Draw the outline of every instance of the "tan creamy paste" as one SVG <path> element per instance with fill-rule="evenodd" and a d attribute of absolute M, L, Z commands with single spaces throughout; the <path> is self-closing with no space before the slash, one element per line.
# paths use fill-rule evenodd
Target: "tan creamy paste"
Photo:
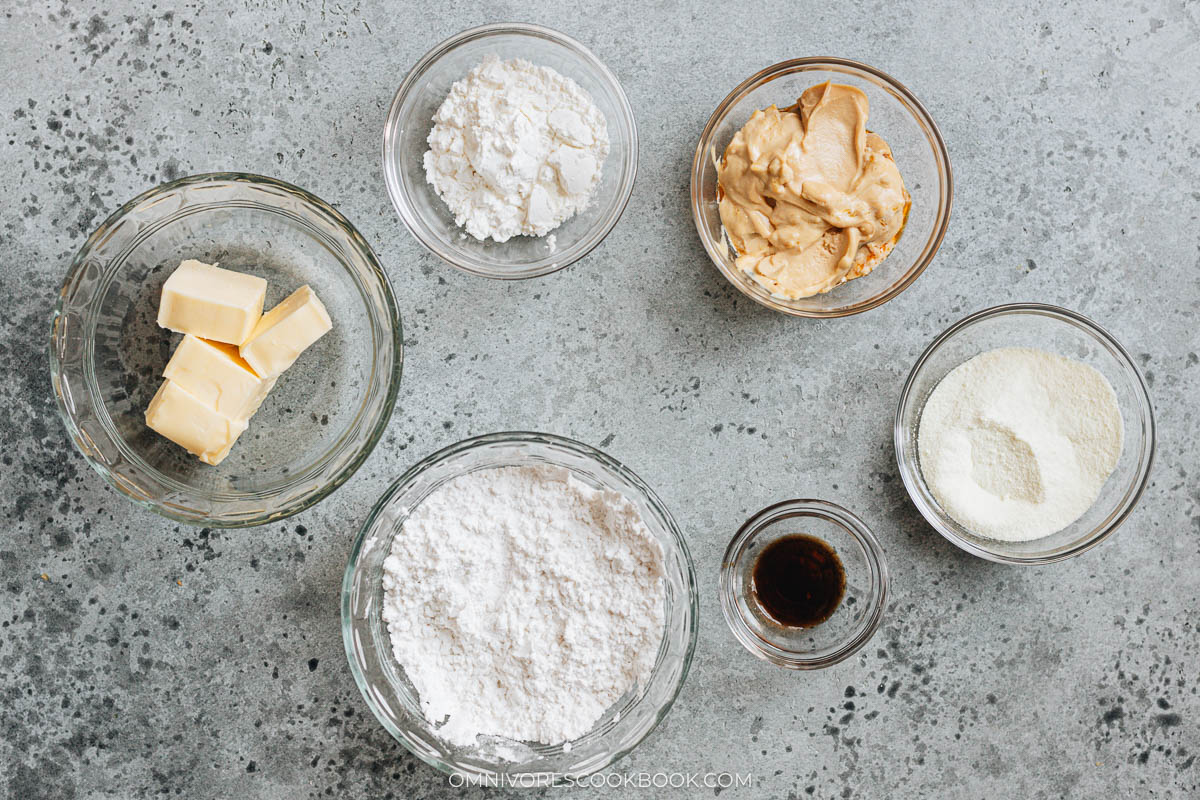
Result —
<path fill-rule="evenodd" d="M 867 274 L 886 257 L 900 237 L 911 200 L 886 141 L 865 128 L 870 109 L 866 95 L 855 87 L 828 82 L 808 88 L 794 107 L 782 110 L 774 106 L 756 111 L 727 147 L 718 171 L 721 220 L 737 253 L 736 266 L 773 294 L 792 300 L 826 292 L 845 281 Z"/>

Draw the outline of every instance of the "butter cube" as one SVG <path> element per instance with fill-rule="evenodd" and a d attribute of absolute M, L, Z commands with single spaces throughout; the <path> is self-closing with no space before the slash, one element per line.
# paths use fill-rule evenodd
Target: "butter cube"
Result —
<path fill-rule="evenodd" d="M 159 326 L 206 339 L 240 345 L 248 338 L 261 317 L 267 285 L 262 278 L 219 268 L 196 260 L 184 260 L 163 285 L 157 321 Z"/>
<path fill-rule="evenodd" d="M 240 346 L 240 354 L 260 377 L 275 377 L 290 367 L 301 353 L 332 328 L 332 322 L 321 301 L 308 285 L 303 285 L 282 302 L 262 316 L 249 338 Z"/>
<path fill-rule="evenodd" d="M 246 420 L 255 413 L 275 383 L 275 379 L 261 379 L 240 356 L 237 347 L 230 344 L 205 340 L 189 334 L 184 337 L 165 368 L 163 376 L 218 413 L 233 419 Z"/>
<path fill-rule="evenodd" d="M 219 413 L 172 381 L 166 380 L 162 384 L 148 407 L 145 415 L 147 426 L 199 457 L 201 461 L 215 466 L 225 458 L 241 433 L 246 430 L 248 423 L 243 419 L 232 419 Z"/>

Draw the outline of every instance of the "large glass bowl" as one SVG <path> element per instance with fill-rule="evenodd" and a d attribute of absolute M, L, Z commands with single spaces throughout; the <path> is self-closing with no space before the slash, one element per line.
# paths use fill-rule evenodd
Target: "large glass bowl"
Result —
<path fill-rule="evenodd" d="M 388 112 L 383 141 L 383 169 L 389 196 L 403 222 L 423 245 L 446 262 L 469 273 L 492 278 L 517 279 L 545 275 L 572 264 L 596 247 L 615 226 L 631 195 L 637 170 L 638 138 L 632 109 L 614 74 L 580 42 L 543 26 L 507 22 L 468 29 L 437 45 L 418 61 L 400 85 Z M 503 243 L 476 239 L 457 226 L 446 204 L 427 181 L 423 161 L 433 117 L 452 86 L 491 53 L 503 59 L 519 58 L 553 69 L 576 82 L 588 94 L 607 120 L 610 150 L 599 182 L 587 207 L 552 232 L 553 237 L 516 236 Z"/>
<path fill-rule="evenodd" d="M 419 758 L 446 773 L 477 777 L 521 776 L 523 780 L 554 781 L 586 775 L 606 767 L 636 746 L 666 716 L 687 675 L 696 640 L 698 605 L 694 568 L 682 534 L 662 502 L 642 480 L 606 454 L 573 440 L 541 433 L 497 433 L 464 440 L 426 458 L 402 475 L 375 505 L 356 538 L 345 573 L 342 592 L 342 624 L 345 649 L 353 675 L 369 707 L 386 730 Z M 590 732 L 566 745 L 551 746 L 500 739 L 465 748 L 445 743 L 422 712 L 416 693 L 393 654 L 386 623 L 382 620 L 382 565 L 409 515 L 425 497 L 447 481 L 477 470 L 548 463 L 569 469 L 576 478 L 593 487 L 618 491 L 633 502 L 663 550 L 665 562 L 664 594 L 666 625 L 653 672 L 647 684 L 631 691 L 606 712 Z"/>
<path fill-rule="evenodd" d="M 892 77 L 866 64 L 839 58 L 801 58 L 775 64 L 744 80 L 719 104 L 703 130 L 692 162 L 691 203 L 695 225 L 709 257 L 725 277 L 740 291 L 766 307 L 792 315 L 807 317 L 839 317 L 866 311 L 894 298 L 910 285 L 933 260 L 947 229 L 952 204 L 953 180 L 948 152 L 933 118 L 911 92 Z M 775 296 L 735 266 L 735 253 L 721 224 L 717 194 L 717 166 L 733 136 L 744 126 L 754 111 L 774 104 L 782 108 L 795 103 L 805 89 L 829 80 L 854 86 L 866 93 L 870 104 L 869 129 L 886 139 L 913 201 L 902 236 L 890 254 L 867 275 L 844 283 L 823 294 L 796 300 Z"/>
<path fill-rule="evenodd" d="M 1027 303 L 997 306 L 966 317 L 938 336 L 918 359 L 903 387 L 894 424 L 894 442 L 900 474 L 913 502 L 928 522 L 949 541 L 971 554 L 996 562 L 1015 564 L 1047 564 L 1084 553 L 1111 535 L 1132 512 L 1148 483 L 1155 446 L 1155 425 L 1150 397 L 1142 375 L 1124 348 L 1098 324 L 1070 310 L 1048 305 Z M 1117 465 L 1090 509 L 1080 518 L 1057 533 L 1031 541 L 1009 542 L 978 537 L 944 512 L 931 493 L 920 471 L 917 440 L 921 415 L 931 392 L 951 370 L 978 354 L 1000 347 L 1033 347 L 1090 365 L 1104 376 L 1115 391 L 1124 429 L 1124 441 Z"/>
<path fill-rule="evenodd" d="M 146 192 L 120 208 L 89 237 L 71 265 L 55 308 L 49 352 L 53 389 L 70 438 L 92 466 L 116 489 L 142 506 L 179 521 L 205 526 L 244 527 L 281 519 L 313 505 L 346 481 L 369 455 L 388 422 L 399 386 L 402 356 L 400 319 L 389 283 L 370 247 L 344 216 L 319 198 L 280 180 L 236 173 L 216 173 L 182 178 Z M 268 280 L 268 308 L 303 284 L 310 284 L 329 311 L 334 326 L 284 374 L 221 465 L 209 466 L 145 426 L 144 412 L 159 385 L 163 368 L 181 337 L 155 324 L 162 284 L 183 259 L 191 258 L 255 274 Z"/>

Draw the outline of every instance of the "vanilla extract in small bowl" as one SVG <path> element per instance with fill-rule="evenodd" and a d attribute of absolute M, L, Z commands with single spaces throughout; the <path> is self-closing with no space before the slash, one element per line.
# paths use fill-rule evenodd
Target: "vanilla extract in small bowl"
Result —
<path fill-rule="evenodd" d="M 804 533 L 781 537 L 763 549 L 754 563 L 751 581 L 751 590 L 755 600 L 766 615 L 783 627 L 812 628 L 831 618 L 843 600 L 846 586 L 845 570 L 835 550 L 824 540 Z"/>
<path fill-rule="evenodd" d="M 719 585 L 722 612 L 735 638 L 754 655 L 778 666 L 799 670 L 822 669 L 844 660 L 862 648 L 878 628 L 886 605 L 888 576 L 884 554 L 876 538 L 863 521 L 848 510 L 830 502 L 813 499 L 797 499 L 777 503 L 754 514 L 737 531 L 726 550 L 721 569 Z"/>

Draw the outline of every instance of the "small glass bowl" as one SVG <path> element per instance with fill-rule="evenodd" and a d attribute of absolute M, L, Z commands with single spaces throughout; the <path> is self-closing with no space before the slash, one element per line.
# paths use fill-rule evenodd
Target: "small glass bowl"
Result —
<path fill-rule="evenodd" d="M 355 539 L 344 577 L 342 592 L 342 626 L 345 649 L 353 676 L 369 707 L 387 731 L 420 759 L 444 772 L 469 776 L 519 776 L 524 780 L 556 782 L 597 772 L 631 751 L 667 715 L 686 677 L 693 655 L 697 632 L 698 598 L 693 564 L 683 535 L 659 498 L 641 479 L 608 455 L 576 441 L 543 433 L 510 432 L 491 434 L 464 440 L 423 459 L 398 479 L 378 501 Z M 662 546 L 665 562 L 665 629 L 654 670 L 647 684 L 631 691 L 606 712 L 589 733 L 565 745 L 530 744 L 497 737 L 468 748 L 453 746 L 438 737 L 436 727 L 426 719 L 414 689 L 393 654 L 386 623 L 382 620 L 382 567 L 409 514 L 435 489 L 458 476 L 483 469 L 551 463 L 569 469 L 576 478 L 593 487 L 618 491 L 634 503 L 650 531 Z"/>
<path fill-rule="evenodd" d="M 238 173 L 215 173 L 182 178 L 146 192 L 120 208 L 89 237 L 70 267 L 55 309 L 49 351 L 52 384 L 61 416 L 76 447 L 110 484 L 140 505 L 183 523 L 222 527 L 245 527 L 281 519 L 315 504 L 347 480 L 369 455 L 390 419 L 400 380 L 402 356 L 400 319 L 390 285 L 369 245 L 344 216 L 319 198 L 280 180 Z M 268 279 L 268 308 L 306 282 L 317 292 L 333 319 L 333 330 L 312 346 L 280 380 L 220 466 L 210 467 L 146 426 L 143 414 L 161 381 L 161 373 L 180 337 L 156 325 L 161 285 L 181 261 L 190 257 Z"/>
<path fill-rule="evenodd" d="M 538 277 L 563 268 L 585 256 L 607 236 L 619 219 L 631 195 L 637 170 L 638 140 L 632 108 L 614 74 L 580 42 L 548 28 L 530 24 L 508 23 L 487 25 L 466 30 L 442 42 L 422 57 L 403 80 L 389 108 L 383 139 L 383 167 L 388 193 L 401 219 L 420 242 L 441 259 L 466 272 L 490 278 L 515 279 Z M 589 206 L 554 230 L 553 247 L 549 237 L 516 236 L 503 243 L 477 240 L 456 225 L 452 214 L 426 178 L 423 162 L 433 117 L 452 86 L 491 53 L 503 59 L 519 58 L 553 69 L 574 81 L 589 94 L 608 122 L 610 150 Z"/>
<path fill-rule="evenodd" d="M 695 225 L 709 257 L 725 277 L 744 294 L 770 309 L 801 317 L 839 317 L 866 311 L 892 299 L 913 283 L 935 256 L 947 229 L 952 205 L 953 181 L 949 155 L 936 123 L 910 90 L 883 72 L 860 62 L 836 58 L 801 58 L 774 64 L 743 81 L 719 104 L 703 130 L 693 160 L 691 179 L 691 203 Z M 773 295 L 734 265 L 735 253 L 727 239 L 719 214 L 717 167 L 728 144 L 756 110 L 775 104 L 781 107 L 794 103 L 805 89 L 831 79 L 864 90 L 870 102 L 869 128 L 887 140 L 913 202 L 901 238 L 889 255 L 871 273 L 838 286 L 828 292 L 794 301 Z"/>
<path fill-rule="evenodd" d="M 1080 314 L 1052 305 L 1026 303 L 1002 305 L 977 312 L 954 324 L 934 340 L 916 362 L 902 390 L 894 424 L 894 442 L 900 475 L 917 509 L 940 534 L 964 551 L 991 561 L 1012 564 L 1047 564 L 1082 554 L 1110 536 L 1130 514 L 1147 486 L 1155 447 L 1155 425 L 1150 397 L 1143 377 L 1125 349 L 1104 329 Z M 1024 347 L 1035 348 L 1088 364 L 1104 375 L 1115 391 L 1124 427 L 1124 444 L 1116 467 L 1090 509 L 1067 528 L 1038 540 L 1008 542 L 978 537 L 944 512 L 926 485 L 919 466 L 917 437 L 922 410 L 932 391 L 950 371 L 976 355 L 1000 347 Z"/>
<path fill-rule="evenodd" d="M 805 670 L 826 668 L 853 655 L 870 640 L 880 625 L 888 595 L 888 572 L 883 551 L 873 534 L 861 519 L 838 505 L 820 500 L 802 499 L 781 502 L 761 510 L 744 523 L 726 549 L 720 570 L 719 591 L 723 614 L 736 639 L 754 655 L 778 666 Z M 844 599 L 830 618 L 812 628 L 790 628 L 779 624 L 766 615 L 752 595 L 753 568 L 760 553 L 776 540 L 801 533 L 821 539 L 833 548 L 843 565 L 846 581 Z"/>

